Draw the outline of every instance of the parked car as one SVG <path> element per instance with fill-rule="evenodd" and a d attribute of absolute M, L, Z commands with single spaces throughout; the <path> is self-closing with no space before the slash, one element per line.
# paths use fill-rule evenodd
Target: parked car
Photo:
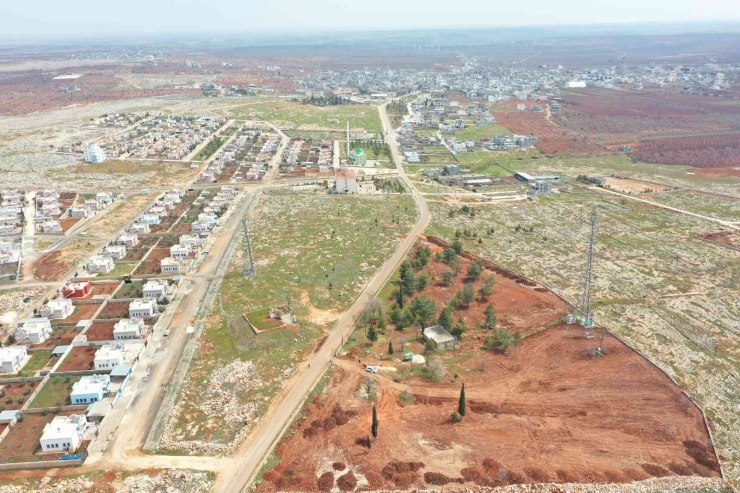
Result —
<path fill-rule="evenodd" d="M 374 366 L 367 366 L 366 369 L 367 372 L 374 373 L 378 373 L 378 368 Z"/>
<path fill-rule="evenodd" d="M 163 332 L 163 336 L 169 336 L 170 332 L 170 330 L 166 330 Z"/>

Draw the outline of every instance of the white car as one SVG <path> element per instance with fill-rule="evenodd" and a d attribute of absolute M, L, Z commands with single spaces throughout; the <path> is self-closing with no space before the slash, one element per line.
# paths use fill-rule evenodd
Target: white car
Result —
<path fill-rule="evenodd" d="M 367 372 L 374 373 L 378 373 L 378 368 L 374 366 L 367 366 L 366 369 Z"/>
<path fill-rule="evenodd" d="M 170 332 L 170 330 L 166 330 L 163 332 L 163 336 L 169 336 Z"/>

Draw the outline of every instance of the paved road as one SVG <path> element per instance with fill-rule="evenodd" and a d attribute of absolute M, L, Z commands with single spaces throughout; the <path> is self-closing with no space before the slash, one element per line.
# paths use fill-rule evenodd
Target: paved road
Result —
<path fill-rule="evenodd" d="M 352 334 L 355 321 L 379 292 L 415 243 L 419 234 L 423 233 L 430 217 L 429 211 L 423 196 L 405 174 L 396 139 L 386 112 L 386 105 L 378 107 L 388 143 L 401 178 L 412 192 L 419 211 L 418 220 L 408 235 L 365 288 L 351 307 L 341 315 L 336 325 L 321 348 L 306 362 L 301 365 L 265 415 L 270 419 L 262 419 L 239 449 L 229 473 L 218 476 L 215 491 L 230 493 L 237 493 L 242 491 L 251 483 L 258 472 L 264 460 L 272 450 L 301 408 L 307 396 L 328 368 L 334 351 Z"/>

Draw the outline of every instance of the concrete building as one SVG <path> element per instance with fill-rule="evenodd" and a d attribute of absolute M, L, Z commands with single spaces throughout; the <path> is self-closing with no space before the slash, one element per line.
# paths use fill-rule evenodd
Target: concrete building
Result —
<path fill-rule="evenodd" d="M 73 405 L 82 404 L 88 404 L 101 401 L 107 391 L 110 382 L 110 377 L 106 374 L 97 374 L 95 375 L 86 375 L 81 377 L 81 379 L 74 383 L 71 391 L 70 398 Z"/>
<path fill-rule="evenodd" d="M 41 308 L 40 313 L 42 316 L 52 319 L 65 319 L 73 313 L 74 309 L 74 305 L 70 299 L 53 299 Z"/>
<path fill-rule="evenodd" d="M 49 423 L 45 425 L 40 441 L 42 453 L 59 453 L 72 452 L 76 451 L 83 439 L 87 424 L 86 416 L 81 415 L 61 416 L 57 416 Z"/>
<path fill-rule="evenodd" d="M 48 318 L 26 318 L 19 321 L 14 335 L 16 342 L 30 344 L 39 344 L 48 339 L 52 332 L 52 327 Z"/>
<path fill-rule="evenodd" d="M 367 161 L 365 152 L 362 148 L 358 148 L 349 152 L 349 158 L 348 162 L 349 166 L 365 166 Z"/>
<path fill-rule="evenodd" d="M 357 183 L 355 171 L 347 168 L 341 168 L 336 172 L 335 179 L 335 193 L 342 194 L 351 194 L 357 192 Z"/>
<path fill-rule="evenodd" d="M 83 207 L 74 207 L 70 209 L 70 216 L 75 219 L 83 219 L 88 217 L 89 213 L 88 209 Z"/>
<path fill-rule="evenodd" d="M 156 301 L 167 295 L 167 285 L 166 281 L 158 280 L 150 280 L 143 286 L 143 298 L 146 300 L 154 300 Z"/>
<path fill-rule="evenodd" d="M 121 319 L 114 325 L 113 335 L 115 340 L 134 339 L 140 338 L 144 330 L 144 323 L 142 319 Z"/>
<path fill-rule="evenodd" d="M 27 357 L 27 350 L 26 346 L 10 346 L 0 348 L 0 372 L 5 373 L 10 373 L 15 372 L 21 369 Z"/>
<path fill-rule="evenodd" d="M 529 182 L 529 188 L 528 193 L 531 195 L 543 195 L 550 194 L 552 190 L 551 183 L 546 181 L 537 181 L 533 182 Z"/>
<path fill-rule="evenodd" d="M 104 150 L 96 143 L 86 143 L 84 149 L 84 158 L 85 162 L 93 164 L 97 164 L 105 162 L 107 160 L 107 156 Z"/>
<path fill-rule="evenodd" d="M 113 270 L 115 266 L 114 262 L 112 258 L 107 256 L 96 255 L 91 257 L 86 264 L 86 268 L 88 272 L 93 273 L 99 273 L 106 274 Z"/>
<path fill-rule="evenodd" d="M 81 282 L 70 282 L 65 285 L 62 289 L 62 296 L 65 298 L 83 298 L 89 295 L 92 291 L 92 285 L 90 281 L 83 281 Z"/>
<path fill-rule="evenodd" d="M 137 234 L 137 235 L 142 234 L 149 234 L 150 230 L 149 224 L 143 223 L 133 223 L 127 228 L 127 232 Z"/>
<path fill-rule="evenodd" d="M 146 300 L 142 299 L 136 299 L 130 303 L 129 308 L 129 318 L 145 318 L 152 317 L 156 312 L 157 308 L 157 304 L 155 300 L 150 299 Z"/>
<path fill-rule="evenodd" d="M 190 246 L 186 245 L 181 245 L 173 245 L 170 249 L 170 257 L 177 259 L 182 259 L 187 258 L 190 254 L 192 250 L 191 250 Z"/>
<path fill-rule="evenodd" d="M 105 247 L 104 254 L 111 257 L 112 259 L 117 260 L 123 259 L 127 253 L 126 246 L 121 244 L 116 244 Z"/>
<path fill-rule="evenodd" d="M 117 240 L 118 243 L 128 248 L 134 248 L 138 243 L 139 239 L 137 233 L 122 233 Z"/>
<path fill-rule="evenodd" d="M 456 347 L 456 338 L 450 334 L 440 325 L 429 327 L 424 329 L 423 334 L 425 341 L 431 341 L 434 345 L 436 349 L 451 349 Z"/>
<path fill-rule="evenodd" d="M 119 365 L 127 365 L 131 363 L 129 355 L 125 347 L 118 344 L 107 344 L 100 347 L 96 353 L 94 359 L 94 366 L 95 370 L 109 370 Z"/>
<path fill-rule="evenodd" d="M 529 183 L 529 182 L 544 181 L 559 181 L 560 177 L 556 175 L 552 175 L 532 176 L 527 173 L 523 172 L 516 172 L 515 177 L 520 180 Z"/>
<path fill-rule="evenodd" d="M 162 259 L 160 263 L 161 273 L 168 274 L 179 274 L 182 270 L 182 265 L 181 261 L 175 258 L 171 257 L 167 257 Z"/>

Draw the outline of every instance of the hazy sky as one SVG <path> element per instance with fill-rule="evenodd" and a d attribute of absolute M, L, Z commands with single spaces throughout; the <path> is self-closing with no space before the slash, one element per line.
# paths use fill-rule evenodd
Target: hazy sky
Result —
<path fill-rule="evenodd" d="M 258 31 L 273 30 L 290 31 L 416 28 L 420 27 L 515 26 L 534 25 L 671 21 L 740 20 L 739 0 L 540 0 L 458 0 L 180 0 L 0 0 L 0 36 L 45 37 L 52 35 L 83 36 L 92 34 L 143 33 L 211 33 L 221 29 L 231 31 Z"/>

